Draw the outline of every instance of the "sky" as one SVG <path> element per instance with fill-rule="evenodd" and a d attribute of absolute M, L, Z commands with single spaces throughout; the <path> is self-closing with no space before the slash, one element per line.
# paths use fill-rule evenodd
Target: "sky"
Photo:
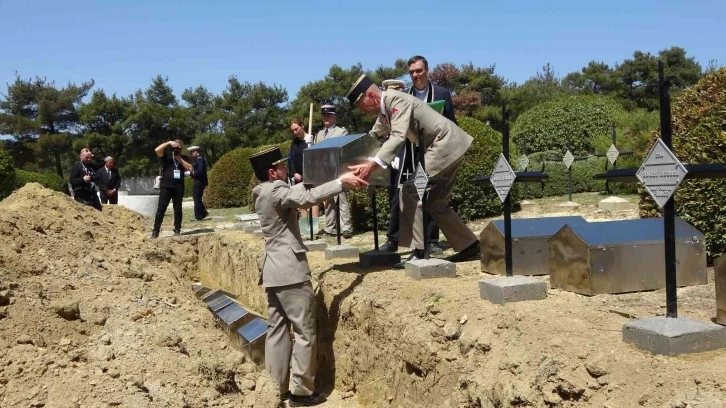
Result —
<path fill-rule="evenodd" d="M 157 73 L 167 77 L 177 97 L 185 89 L 202 85 L 215 94 L 222 92 L 232 74 L 242 81 L 286 87 L 291 101 L 301 86 L 324 77 L 333 63 L 346 68 L 359 63 L 367 70 L 418 54 L 425 56 L 431 65 L 444 62 L 482 66 L 496 65 L 495 72 L 509 81 L 523 82 L 549 62 L 561 77 L 586 65 L 591 60 L 603 61 L 612 65 L 632 56 L 634 50 L 654 53 L 672 46 L 681 46 L 704 67 L 713 59 L 726 66 L 725 28 L 726 0 L 598 1 L 440 1 L 426 0 L 399 2 L 372 0 L 359 2 L 331 1 L 214 1 L 201 2 L 124 0 L 92 1 L 0 0 L 0 98 L 18 73 L 22 78 L 44 77 L 60 86 L 95 79 L 95 88 L 123 97 L 148 87 Z"/>

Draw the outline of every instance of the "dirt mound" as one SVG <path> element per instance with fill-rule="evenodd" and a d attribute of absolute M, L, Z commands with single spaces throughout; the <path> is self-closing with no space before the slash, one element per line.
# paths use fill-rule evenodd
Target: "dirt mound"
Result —
<path fill-rule="evenodd" d="M 121 406 L 140 407 L 265 406 L 254 390 L 266 383 L 260 379 L 258 367 L 245 361 L 244 355 L 234 350 L 226 336 L 215 324 L 206 308 L 192 296 L 187 277 L 194 278 L 197 254 L 196 239 L 190 238 L 148 240 L 144 217 L 124 208 L 105 206 L 102 212 L 77 203 L 71 198 L 33 183 L 25 186 L 0 203 L 0 407 L 82 407 Z"/>

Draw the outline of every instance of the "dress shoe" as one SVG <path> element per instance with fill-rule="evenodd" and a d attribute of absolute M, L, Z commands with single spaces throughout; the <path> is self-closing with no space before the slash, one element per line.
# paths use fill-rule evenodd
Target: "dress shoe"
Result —
<path fill-rule="evenodd" d="M 159 237 L 159 231 L 152 231 L 151 238 L 151 239 L 155 239 Z"/>
<path fill-rule="evenodd" d="M 397 263 L 392 266 L 393 269 L 405 269 L 405 263 L 414 260 L 419 260 L 424 259 L 424 257 L 423 250 L 419 250 L 417 249 L 413 251 L 413 252 L 409 257 L 409 258 L 404 261 Z"/>
<path fill-rule="evenodd" d="M 290 399 L 291 393 L 290 391 L 287 391 L 281 394 L 280 395 L 280 401 L 287 401 Z"/>
<path fill-rule="evenodd" d="M 455 263 L 460 262 L 465 262 L 475 260 L 477 259 L 479 254 L 480 248 L 480 244 L 479 239 L 472 244 L 468 247 L 461 251 L 446 258 L 447 261 Z"/>
<path fill-rule="evenodd" d="M 443 249 L 437 244 L 439 243 L 431 243 L 429 246 L 429 254 L 439 254 L 443 253 Z"/>
<path fill-rule="evenodd" d="M 390 241 L 389 241 L 384 244 L 385 245 L 379 247 L 379 251 L 390 252 L 394 252 L 394 253 L 398 251 L 398 247 L 397 243 L 394 243 Z"/>
<path fill-rule="evenodd" d="M 352 231 L 348 230 L 349 231 L 342 231 L 344 232 L 342 234 L 343 238 L 348 239 L 352 238 Z"/>
<path fill-rule="evenodd" d="M 177 236 L 181 235 L 181 230 L 175 229 L 174 231 L 174 235 Z"/>
<path fill-rule="evenodd" d="M 327 398 L 324 394 L 315 391 L 312 395 L 306 396 L 299 396 L 292 394 L 290 395 L 290 399 L 288 403 L 290 407 L 294 407 L 313 406 L 321 404 L 325 402 Z"/>

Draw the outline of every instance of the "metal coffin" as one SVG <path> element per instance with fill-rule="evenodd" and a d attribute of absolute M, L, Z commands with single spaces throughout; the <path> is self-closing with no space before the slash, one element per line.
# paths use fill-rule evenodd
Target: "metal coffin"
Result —
<path fill-rule="evenodd" d="M 267 322 L 260 318 L 256 318 L 236 330 L 238 336 L 239 346 L 256 364 L 260 365 L 264 363 L 265 342 L 267 331 Z"/>
<path fill-rule="evenodd" d="M 723 255 L 717 258 L 714 264 L 715 274 L 716 296 L 717 314 L 716 319 L 716 323 L 723 325 L 726 325 L 726 255 Z"/>
<path fill-rule="evenodd" d="M 663 218 L 595 222 L 572 226 L 566 225 L 549 240 L 549 262 L 551 287 L 586 295 L 609 294 L 654 290 L 665 287 L 664 232 Z M 706 246 L 704 234 L 680 218 L 676 218 L 676 265 L 677 285 L 680 287 L 707 283 Z"/>
<path fill-rule="evenodd" d="M 375 138 L 367 134 L 358 134 L 329 138 L 308 148 L 303 151 L 303 178 L 306 184 L 317 186 L 335 179 L 348 171 L 348 166 L 366 162 L 368 157 L 374 157 L 382 144 Z M 371 175 L 368 181 L 370 185 L 387 187 L 390 183 L 390 166 L 385 169 L 377 168 Z"/>
<path fill-rule="evenodd" d="M 513 275 L 549 275 L 548 248 L 548 240 L 566 224 L 573 225 L 588 223 L 585 219 L 579 216 L 567 216 L 563 217 L 553 217 L 518 219 L 512 219 L 512 241 Z M 504 220 L 494 220 L 489 223 L 480 234 L 480 258 L 482 271 L 491 274 L 503 275 L 506 273 L 505 266 L 505 251 Z"/>

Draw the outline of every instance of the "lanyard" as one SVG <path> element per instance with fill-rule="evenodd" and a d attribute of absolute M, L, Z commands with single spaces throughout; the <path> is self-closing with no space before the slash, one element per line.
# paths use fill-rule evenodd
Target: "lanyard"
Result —
<path fill-rule="evenodd" d="M 178 166 L 177 162 L 173 156 L 172 154 L 172 159 L 176 170 L 177 168 L 178 170 Z"/>

